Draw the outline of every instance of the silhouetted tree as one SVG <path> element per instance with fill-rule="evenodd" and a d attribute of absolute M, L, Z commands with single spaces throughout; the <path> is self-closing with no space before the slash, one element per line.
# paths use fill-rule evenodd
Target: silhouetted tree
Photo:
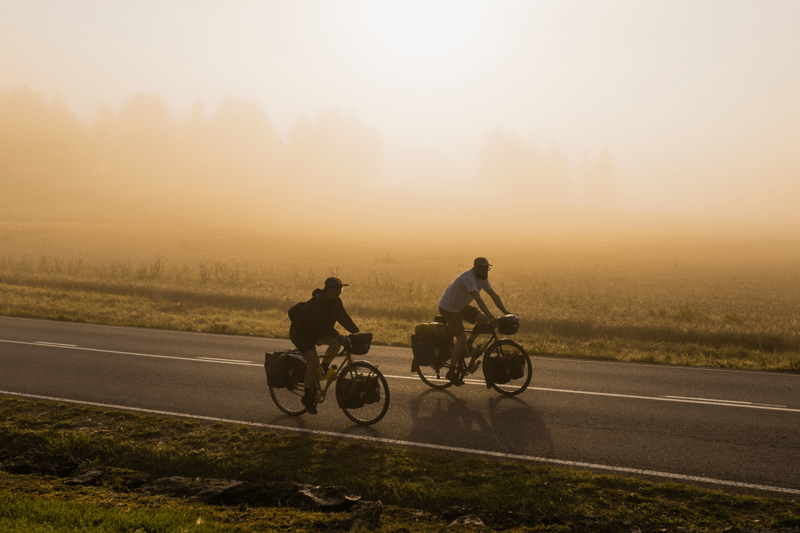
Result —
<path fill-rule="evenodd" d="M 161 184 L 171 184 L 175 178 L 175 170 L 177 140 L 175 123 L 166 104 L 161 96 L 138 91 L 124 105 L 118 115 L 117 122 L 120 156 L 120 173 L 128 179 L 133 179 L 138 184 L 150 185 Z"/>
<path fill-rule="evenodd" d="M 608 150 L 604 150 L 598 158 L 588 186 L 588 197 L 590 202 L 597 205 L 608 206 L 614 205 L 616 201 L 617 187 L 614 172 L 614 166 L 612 158 Z"/>
<path fill-rule="evenodd" d="M 288 172 L 307 182 L 323 182 L 337 183 L 343 186 L 351 186 L 365 183 L 376 178 L 382 168 L 383 158 L 383 148 L 378 134 L 372 129 L 362 125 L 353 109 L 345 118 L 338 107 L 321 111 L 316 124 L 311 123 L 304 114 L 293 125 L 288 135 L 289 164 Z"/>
<path fill-rule="evenodd" d="M 568 167 L 565 155 L 556 144 L 552 143 L 547 152 L 543 154 L 536 141 L 526 145 L 519 134 L 513 132 L 507 136 L 498 127 L 488 132 L 478 157 L 477 174 L 479 181 L 483 186 L 502 193 L 526 196 L 536 200 L 557 201 L 565 201 L 568 185 Z"/>

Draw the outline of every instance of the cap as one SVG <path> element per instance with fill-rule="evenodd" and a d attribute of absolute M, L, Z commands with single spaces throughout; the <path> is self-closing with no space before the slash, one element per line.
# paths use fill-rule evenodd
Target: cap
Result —
<path fill-rule="evenodd" d="M 492 266 L 485 257 L 479 257 L 474 260 L 474 264 L 473 265 L 474 267 L 481 266 Z"/>
<path fill-rule="evenodd" d="M 343 284 L 341 279 L 337 277 L 330 277 L 325 280 L 325 282 L 324 286 L 325 290 L 338 286 L 348 286 L 348 284 Z"/>

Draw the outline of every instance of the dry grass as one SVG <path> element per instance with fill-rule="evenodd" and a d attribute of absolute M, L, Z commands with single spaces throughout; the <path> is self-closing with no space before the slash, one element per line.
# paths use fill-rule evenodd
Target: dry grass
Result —
<path fill-rule="evenodd" d="M 178 230 L 156 226 L 44 225 L 0 226 L 0 276 L 3 314 L 257 335 L 287 336 L 286 308 L 303 299 L 329 275 L 340 275 L 349 285 L 343 296 L 350 314 L 375 333 L 377 343 L 404 345 L 415 323 L 430 320 L 447 283 L 469 266 L 473 255 L 487 255 L 495 266 L 490 279 L 509 309 L 521 316 L 522 329 L 518 337 L 533 350 L 554 355 L 754 368 L 800 369 L 800 256 L 796 242 L 700 237 L 693 239 L 637 239 L 549 241 L 542 238 L 477 246 L 437 241 L 437 234 L 404 238 L 318 239 L 285 231 L 276 236 L 244 229 L 210 230 Z"/>

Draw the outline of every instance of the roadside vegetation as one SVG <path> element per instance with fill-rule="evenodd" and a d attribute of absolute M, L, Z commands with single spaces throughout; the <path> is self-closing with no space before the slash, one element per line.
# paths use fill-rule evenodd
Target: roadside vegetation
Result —
<path fill-rule="evenodd" d="M 362 327 L 375 333 L 375 344 L 407 346 L 415 324 L 433 319 L 441 292 L 456 275 L 471 266 L 471 259 L 424 239 L 341 241 L 333 238 L 314 241 L 306 235 L 276 237 L 245 230 L 166 230 L 157 227 L 125 225 L 111 226 L 10 224 L 0 227 L 0 315 L 256 336 L 287 337 L 288 329 L 287 309 L 295 302 L 306 299 L 327 275 L 338 275 L 350 284 L 343 296 L 350 313 Z M 496 243 L 478 247 L 494 264 L 490 279 L 510 310 L 520 315 L 521 329 L 516 337 L 531 352 L 555 356 L 768 370 L 800 371 L 800 254 L 797 242 L 699 238 L 554 242 L 531 237 L 528 242 Z"/>
<path fill-rule="evenodd" d="M 0 397 L 0 463 L 33 454 L 40 458 L 67 454 L 79 464 L 76 473 L 102 467 L 113 468 L 123 477 L 129 469 L 156 477 L 180 476 L 255 481 L 295 481 L 319 486 L 342 485 L 365 500 L 381 501 L 385 507 L 379 531 L 445 531 L 448 523 L 440 517 L 449 507 L 466 505 L 485 508 L 491 511 L 524 513 L 537 516 L 586 515 L 624 520 L 643 528 L 686 527 L 716 532 L 733 526 L 748 530 L 800 527 L 800 505 L 796 500 L 747 496 L 685 485 L 531 464 L 487 460 L 473 457 L 276 432 L 254 426 L 234 425 L 186 419 L 166 418 L 66 404 Z M 179 531 L 320 531 L 337 519 L 337 515 L 286 508 L 227 507 L 203 505 L 176 498 L 148 497 L 132 491 L 122 491 L 111 482 L 97 487 L 68 485 L 56 476 L 12 475 L 0 470 L 0 529 L 7 531 Z M 564 528 L 543 527 L 524 530 L 556 531 Z M 425 511 L 431 514 L 409 513 L 408 509 Z"/>

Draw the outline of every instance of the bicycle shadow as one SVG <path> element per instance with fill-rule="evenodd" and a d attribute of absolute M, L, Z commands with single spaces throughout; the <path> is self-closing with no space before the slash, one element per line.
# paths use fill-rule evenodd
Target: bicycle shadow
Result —
<path fill-rule="evenodd" d="M 554 447 L 552 437 L 542 418 L 528 402 L 518 397 L 493 397 L 487 402 L 476 407 L 477 401 L 470 402 L 457 396 L 449 390 L 431 390 L 426 391 L 410 402 L 411 428 L 409 438 L 414 441 L 467 449 L 480 449 L 520 455 L 554 456 Z"/>

